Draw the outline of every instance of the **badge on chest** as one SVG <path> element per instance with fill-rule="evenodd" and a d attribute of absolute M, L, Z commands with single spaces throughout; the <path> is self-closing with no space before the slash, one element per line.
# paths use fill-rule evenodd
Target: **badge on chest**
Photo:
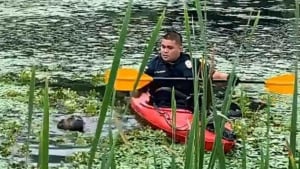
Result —
<path fill-rule="evenodd" d="M 185 66 L 189 69 L 193 68 L 192 67 L 192 62 L 190 60 L 186 60 L 185 62 Z"/>

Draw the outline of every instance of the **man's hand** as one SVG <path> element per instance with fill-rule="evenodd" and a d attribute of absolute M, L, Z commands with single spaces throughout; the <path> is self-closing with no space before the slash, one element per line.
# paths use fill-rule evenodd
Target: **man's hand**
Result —
<path fill-rule="evenodd" d="M 236 86 L 238 85 L 240 81 L 237 75 L 235 74 L 231 75 L 233 74 L 229 74 L 218 72 L 216 72 L 213 77 L 213 80 L 219 81 L 217 80 L 225 81 L 223 82 L 213 82 L 213 84 L 214 86 L 219 88 L 222 87 L 227 87 L 227 85 L 232 75 L 233 77 L 233 85 L 231 86 Z"/>
<path fill-rule="evenodd" d="M 137 90 L 130 92 L 130 96 L 136 98 L 141 97 L 139 96 L 143 93 L 141 91 Z"/>
<path fill-rule="evenodd" d="M 224 73 L 217 71 L 216 70 L 213 74 L 213 80 L 228 80 L 228 76 L 230 76 L 226 73 Z"/>

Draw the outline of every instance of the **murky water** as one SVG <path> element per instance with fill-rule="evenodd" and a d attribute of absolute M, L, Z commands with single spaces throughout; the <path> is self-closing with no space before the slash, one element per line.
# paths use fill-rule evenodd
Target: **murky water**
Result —
<path fill-rule="evenodd" d="M 79 79 L 83 81 L 89 81 L 92 76 L 110 67 L 114 51 L 127 3 L 123 1 L 85 0 L 44 0 L 40 1 L 32 0 L 21 0 L 9 1 L 1 0 L 0 5 L 0 74 L 18 73 L 33 64 L 38 65 L 38 76 L 44 75 L 44 71 L 48 69 L 48 74 L 53 78 Z M 297 58 L 295 53 L 299 51 L 299 44 L 295 44 L 294 21 L 293 16 L 294 0 L 272 1 L 258 0 L 254 1 L 248 0 L 239 1 L 235 0 L 216 0 L 207 3 L 207 39 L 210 50 L 215 45 L 215 54 L 218 70 L 230 72 L 237 55 L 240 59 L 237 68 L 237 74 L 243 79 L 263 80 L 269 77 L 293 70 L 293 63 Z M 154 1 L 145 1 L 135 0 L 125 49 L 121 63 L 127 66 L 136 65 L 140 62 L 148 40 L 159 16 L 163 9 L 167 9 L 166 19 L 164 23 L 164 29 L 174 28 L 183 33 L 184 28 L 183 19 L 183 7 L 181 1 L 172 0 Z M 254 16 L 259 9 L 261 13 L 261 18 L 251 42 L 244 45 L 243 53 L 239 50 L 244 41 L 246 26 L 251 10 Z M 201 41 L 196 37 L 194 42 L 195 56 L 201 54 Z M 248 91 L 255 90 L 254 95 L 264 92 L 263 85 L 251 85 Z M 189 16 L 197 21 L 197 15 L 191 2 L 189 6 Z M 199 38 L 199 26 L 195 26 L 195 36 Z M 53 134 L 60 135 L 60 131 L 54 129 Z"/>
<path fill-rule="evenodd" d="M 81 1 L 77 0 L 69 1 L 24 1 L 18 0 L 13 2 L 5 1 L 1 2 L 1 35 L 0 39 L 1 53 L 1 73 L 14 72 L 19 71 L 29 66 L 33 63 L 38 64 L 43 70 L 48 69 L 52 76 L 72 77 L 76 75 L 82 78 L 88 78 L 93 74 L 109 67 L 113 54 L 115 44 L 118 39 L 118 33 L 126 7 L 126 2 L 108 3 L 104 1 Z M 253 74 L 257 69 L 261 70 L 260 74 L 267 75 L 284 71 L 290 68 L 292 61 L 297 57 L 293 54 L 297 49 L 291 44 L 293 34 L 292 27 L 293 5 L 292 1 L 215 1 L 207 3 L 208 35 L 209 48 L 216 43 L 216 56 L 220 61 L 219 68 L 226 70 L 223 65 L 227 65 L 237 53 L 238 48 L 243 41 L 244 30 L 251 11 L 261 10 L 261 20 L 254 37 L 255 41 L 251 44 L 252 48 L 241 55 L 241 62 L 238 67 L 242 70 L 241 77 L 249 77 L 249 74 L 257 78 L 257 74 Z M 154 2 L 134 1 L 132 18 L 123 59 L 127 61 L 122 64 L 129 65 L 139 62 L 148 39 L 160 13 L 165 6 L 167 9 L 167 18 L 164 24 L 165 28 L 173 27 L 183 32 L 183 7 L 179 1 Z M 195 10 L 191 9 L 190 16 L 196 17 Z M 275 65 L 277 69 L 268 70 Z M 195 46 L 200 43 L 196 39 Z"/>

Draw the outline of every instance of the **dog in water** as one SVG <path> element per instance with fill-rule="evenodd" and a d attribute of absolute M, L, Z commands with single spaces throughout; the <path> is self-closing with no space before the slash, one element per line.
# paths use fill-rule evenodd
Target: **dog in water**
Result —
<path fill-rule="evenodd" d="M 65 119 L 60 120 L 57 125 L 58 130 L 59 129 L 63 129 L 66 130 L 75 131 L 84 132 L 84 122 L 82 118 L 83 117 L 73 115 Z"/>

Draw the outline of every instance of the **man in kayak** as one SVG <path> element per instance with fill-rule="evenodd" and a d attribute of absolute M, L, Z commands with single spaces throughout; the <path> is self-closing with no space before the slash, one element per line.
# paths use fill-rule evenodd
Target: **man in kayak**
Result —
<path fill-rule="evenodd" d="M 145 70 L 145 73 L 153 77 L 163 77 L 167 80 L 156 80 L 149 84 L 149 85 L 142 89 L 142 91 L 149 90 L 151 97 L 151 103 L 158 107 L 171 107 L 171 96 L 172 86 L 175 90 L 175 96 L 177 108 L 182 108 L 186 109 L 193 110 L 193 99 L 192 94 L 194 93 L 193 82 L 192 80 L 169 80 L 166 78 L 179 77 L 185 77 L 193 78 L 193 72 L 192 68 L 193 64 L 190 56 L 183 52 L 182 38 L 181 34 L 175 31 L 170 31 L 165 34 L 162 38 L 160 44 L 160 53 L 149 62 Z M 213 80 L 228 80 L 229 76 L 228 74 L 214 70 L 211 71 Z M 198 63 L 197 70 L 199 70 L 200 61 Z M 201 102 L 200 97 L 199 99 L 199 105 Z"/>
<path fill-rule="evenodd" d="M 141 89 L 137 92 L 132 95 L 137 98 L 142 92 L 148 91 L 151 95 L 150 100 L 150 104 L 156 107 L 171 107 L 171 97 L 172 89 L 174 86 L 175 92 L 176 107 L 186 109 L 193 111 L 194 104 L 193 97 L 194 89 L 192 80 L 172 80 L 167 78 L 176 78 L 180 77 L 187 78 L 193 78 L 193 65 L 191 57 L 187 54 L 183 53 L 182 38 L 181 34 L 175 31 L 170 31 L 165 34 L 162 38 L 160 44 L 160 53 L 151 60 L 146 67 L 145 73 L 153 77 L 162 77 L 167 79 L 165 80 L 154 80 L 148 85 Z M 227 81 L 229 78 L 229 74 L 224 73 L 214 70 L 208 70 L 211 74 L 212 80 L 222 80 Z M 235 134 L 231 131 L 227 130 L 223 130 L 223 137 L 231 140 L 236 138 Z M 214 126 L 211 120 L 207 125 L 207 129 L 214 131 Z M 196 60 L 197 65 L 195 70 L 201 71 L 200 68 L 201 62 Z M 232 104 L 231 107 L 240 110 L 236 104 Z M 200 108 L 201 106 L 201 96 L 198 100 Z M 238 112 L 237 116 L 241 117 L 241 111 L 236 111 Z M 236 113 L 235 111 L 229 111 L 229 117 L 231 112 Z M 209 68 L 209 66 L 207 65 L 203 67 Z M 234 81 L 238 81 L 236 76 L 236 80 Z"/>

